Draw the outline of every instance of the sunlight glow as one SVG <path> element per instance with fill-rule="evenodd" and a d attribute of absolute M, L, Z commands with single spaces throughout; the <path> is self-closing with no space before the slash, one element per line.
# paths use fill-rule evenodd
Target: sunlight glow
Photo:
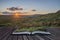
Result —
<path fill-rule="evenodd" d="M 19 16 L 20 13 L 16 12 L 15 11 L 13 15 L 15 19 L 16 18 L 19 18 L 20 14 Z"/>
<path fill-rule="evenodd" d="M 15 15 L 17 17 L 20 15 L 16 12 Z"/>

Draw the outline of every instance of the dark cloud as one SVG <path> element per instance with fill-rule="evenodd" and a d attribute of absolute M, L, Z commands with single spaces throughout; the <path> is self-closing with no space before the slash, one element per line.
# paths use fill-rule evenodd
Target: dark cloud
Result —
<path fill-rule="evenodd" d="M 23 8 L 13 7 L 9 8 L 6 9 L 12 11 L 19 10 L 23 10 Z"/>
<path fill-rule="evenodd" d="M 34 8 L 32 11 L 36 11 Z"/>

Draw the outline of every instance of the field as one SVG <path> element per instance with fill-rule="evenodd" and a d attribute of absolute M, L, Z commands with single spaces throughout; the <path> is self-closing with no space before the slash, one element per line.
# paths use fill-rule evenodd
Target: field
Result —
<path fill-rule="evenodd" d="M 13 15 L 0 15 L 0 27 L 3 27 L 1 26 L 6 27 L 13 27 L 24 30 L 32 31 L 37 30 L 42 30 L 40 29 L 45 30 L 46 28 L 53 27 L 60 27 L 60 10 L 55 13 L 50 13 L 43 15 L 38 14 L 32 15 L 20 15 L 17 17 L 16 17 Z M 19 31 L 19 30 L 18 29 L 18 31 Z"/>

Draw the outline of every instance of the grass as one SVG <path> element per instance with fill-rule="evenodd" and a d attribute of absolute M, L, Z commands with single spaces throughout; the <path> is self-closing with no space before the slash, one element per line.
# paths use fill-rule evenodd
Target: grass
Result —
<path fill-rule="evenodd" d="M 46 28 L 49 27 L 60 27 L 60 10 L 55 13 L 50 13 L 43 15 L 29 15 L 31 16 L 26 15 L 18 16 L 20 17 L 15 19 L 13 16 L 14 15 L 0 15 L 0 27 L 6 27 L 4 26 L 9 27 L 15 27 L 17 24 L 19 29 L 16 30 L 16 32 L 23 31 L 34 31 L 38 30 L 45 31 Z M 17 19 L 17 20 L 16 21 L 16 19 Z"/>
<path fill-rule="evenodd" d="M 30 32 L 37 31 L 46 31 L 46 26 L 42 27 L 35 27 L 25 28 L 17 29 L 16 32 L 28 31 Z"/>

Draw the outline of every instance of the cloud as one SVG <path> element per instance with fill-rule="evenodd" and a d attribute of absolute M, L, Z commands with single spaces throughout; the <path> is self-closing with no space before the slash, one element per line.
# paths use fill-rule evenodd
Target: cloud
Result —
<path fill-rule="evenodd" d="M 32 11 L 36 11 L 34 8 Z"/>
<path fill-rule="evenodd" d="M 6 9 L 12 11 L 23 10 L 23 8 L 13 7 L 9 8 Z"/>

